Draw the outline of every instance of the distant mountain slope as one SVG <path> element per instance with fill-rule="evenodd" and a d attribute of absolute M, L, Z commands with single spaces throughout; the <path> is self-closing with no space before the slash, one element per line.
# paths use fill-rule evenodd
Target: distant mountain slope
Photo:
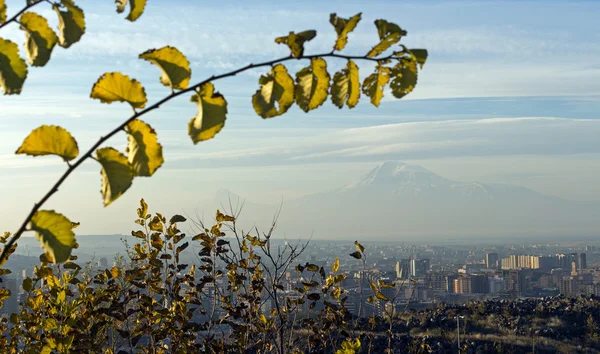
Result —
<path fill-rule="evenodd" d="M 600 231 L 600 203 L 576 202 L 545 195 L 523 187 L 507 185 L 458 182 L 447 179 L 421 167 L 398 162 L 385 162 L 372 170 L 354 183 L 332 191 L 305 196 L 285 203 L 282 224 L 291 229 L 313 228 L 319 237 L 354 237 L 370 235 L 375 238 L 390 239 L 396 238 L 409 239 L 416 237 L 441 238 L 448 236 L 457 237 L 514 236 L 551 236 L 592 235 Z"/>

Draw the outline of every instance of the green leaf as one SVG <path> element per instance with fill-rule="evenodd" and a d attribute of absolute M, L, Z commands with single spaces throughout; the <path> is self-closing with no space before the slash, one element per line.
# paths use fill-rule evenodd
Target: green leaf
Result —
<path fill-rule="evenodd" d="M 390 78 L 391 69 L 382 65 L 382 63 L 379 63 L 376 69 L 376 72 L 367 77 L 363 82 L 362 91 L 364 94 L 371 98 L 371 102 L 374 106 L 378 107 L 382 98 L 384 94 L 383 90 L 385 86 L 389 82 Z"/>
<path fill-rule="evenodd" d="M 54 263 L 61 262 L 65 262 L 69 259 L 72 249 L 75 245 L 75 236 L 71 226 L 71 222 L 67 217 L 52 210 L 40 210 L 35 213 L 31 220 L 29 229 L 36 232 L 37 237 L 46 252 L 46 256 Z"/>
<path fill-rule="evenodd" d="M 77 6 L 75 4 L 73 0 L 61 0 L 60 4 L 67 10 L 65 11 L 61 11 L 61 7 L 56 4 L 52 5 L 58 16 L 59 24 L 58 23 L 59 35 L 58 42 L 61 47 L 68 48 L 73 44 L 79 41 L 85 32 L 86 28 L 85 17 L 83 10 Z"/>
<path fill-rule="evenodd" d="M 390 87 L 393 95 L 397 98 L 401 98 L 413 91 L 417 83 L 418 74 L 417 73 L 417 62 L 412 60 L 403 60 L 393 68 L 391 72 L 392 80 L 390 83 Z"/>
<path fill-rule="evenodd" d="M 6 12 L 7 14 L 7 8 L 5 2 L 5 0 L 0 0 L 0 24 L 5 22 L 7 19 Z"/>
<path fill-rule="evenodd" d="M 31 278 L 28 277 L 24 279 L 22 285 L 23 290 L 29 292 L 27 291 L 31 291 L 33 288 L 33 282 Z"/>
<path fill-rule="evenodd" d="M 134 108 L 144 108 L 147 102 L 145 90 L 142 85 L 138 81 L 118 72 L 114 72 L 110 73 L 106 73 L 100 77 L 93 87 L 90 96 L 93 99 L 99 99 L 103 103 L 109 104 L 116 101 L 129 103 Z"/>
<path fill-rule="evenodd" d="M 125 192 L 131 185 L 134 177 L 134 173 L 126 157 L 118 151 L 111 147 L 107 147 L 96 150 L 96 160 L 102 165 L 102 169 L 101 173 L 102 177 L 102 185 L 101 192 L 104 199 L 104 206 L 108 206 L 110 204 Z"/>
<path fill-rule="evenodd" d="M 378 34 L 381 41 L 368 52 L 367 57 L 375 57 L 381 54 L 393 45 L 399 42 L 402 36 L 404 36 L 408 33 L 395 24 L 382 19 L 374 20 L 374 22 L 378 30 Z"/>
<path fill-rule="evenodd" d="M 356 251 L 352 253 L 349 255 L 355 258 L 360 260 L 361 258 L 362 260 L 362 254 L 360 252 Z"/>
<path fill-rule="evenodd" d="M 357 241 L 355 241 L 355 243 L 354 243 L 356 248 L 359 252 L 364 253 L 365 248 Z"/>
<path fill-rule="evenodd" d="M 294 82 L 284 65 L 278 64 L 266 75 L 261 76 L 259 80 L 260 87 L 252 97 L 253 106 L 257 114 L 263 118 L 270 118 L 284 114 L 294 104 Z"/>
<path fill-rule="evenodd" d="M 359 13 L 349 19 L 339 18 L 336 13 L 330 13 L 330 22 L 334 27 L 338 37 L 334 46 L 334 50 L 340 51 L 344 49 L 347 43 L 348 38 L 348 34 L 353 31 L 361 19 L 361 13 Z"/>
<path fill-rule="evenodd" d="M 408 50 L 410 51 L 421 68 L 423 67 L 427 59 L 428 55 L 428 51 L 425 49 L 412 49 Z"/>
<path fill-rule="evenodd" d="M 0 38 L 0 85 L 4 94 L 7 95 L 16 94 L 20 94 L 28 72 L 26 63 L 19 55 L 18 45 L 11 41 Z"/>
<path fill-rule="evenodd" d="M 147 0 L 115 0 L 117 7 L 117 13 L 124 13 L 127 4 L 129 1 L 130 8 L 130 12 L 126 19 L 132 22 L 136 21 L 143 14 L 146 4 Z"/>
<path fill-rule="evenodd" d="M 275 41 L 278 44 L 286 44 L 290 49 L 292 57 L 298 58 L 302 56 L 304 52 L 304 43 L 311 40 L 316 37 L 317 32 L 314 30 L 309 30 L 298 33 L 291 32 L 286 36 L 276 38 Z"/>
<path fill-rule="evenodd" d="M 355 107 L 358 103 L 360 96 L 360 90 L 359 71 L 357 65 L 352 60 L 348 60 L 347 66 L 339 72 L 334 75 L 332 88 L 331 89 L 331 97 L 333 104 L 341 109 L 345 103 L 350 108 Z"/>
<path fill-rule="evenodd" d="M 139 55 L 139 58 L 147 61 L 159 67 L 162 72 L 162 76 L 159 78 L 162 84 L 173 89 L 184 89 L 188 87 L 191 76 L 191 71 L 189 62 L 187 59 L 177 48 L 167 46 L 160 49 L 155 49 L 147 51 Z"/>
<path fill-rule="evenodd" d="M 224 97 L 219 93 L 214 91 L 214 85 L 211 83 L 206 83 L 200 87 L 195 95 L 191 97 L 191 101 L 198 105 L 198 115 L 190 121 L 188 125 L 188 133 L 195 145 L 201 141 L 208 140 L 212 138 L 221 131 L 225 124 L 227 109 L 227 103 Z"/>
<path fill-rule="evenodd" d="M 69 132 L 60 126 L 49 125 L 44 125 L 32 131 L 25 139 L 15 154 L 24 154 L 33 156 L 56 155 L 62 157 L 64 161 L 70 161 L 76 158 L 79 153 L 77 142 Z"/>
<path fill-rule="evenodd" d="M 128 135 L 128 160 L 134 171 L 136 176 L 152 176 L 157 169 L 163 164 L 164 160 L 162 150 L 162 145 L 158 142 L 156 132 L 151 126 L 144 122 L 136 119 L 126 125 L 125 130 Z"/>
<path fill-rule="evenodd" d="M 330 80 L 330 76 L 327 70 L 327 64 L 325 60 L 321 58 L 316 58 L 311 60 L 311 65 L 299 71 L 296 75 L 296 102 L 303 111 L 307 112 L 320 106 L 327 99 Z"/>
<path fill-rule="evenodd" d="M 171 217 L 169 222 L 172 224 L 174 223 L 181 222 L 185 222 L 187 219 L 181 215 L 176 214 Z"/>
<path fill-rule="evenodd" d="M 27 12 L 22 15 L 19 21 L 21 25 L 21 29 L 25 31 L 26 41 L 25 47 L 27 52 L 28 62 L 33 66 L 44 66 L 49 60 L 53 49 L 58 41 L 58 37 L 48 24 L 47 20 L 43 17 L 33 12 Z"/>

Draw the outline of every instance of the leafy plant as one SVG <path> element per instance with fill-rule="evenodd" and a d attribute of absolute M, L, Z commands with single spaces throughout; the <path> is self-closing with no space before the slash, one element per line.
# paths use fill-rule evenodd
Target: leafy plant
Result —
<path fill-rule="evenodd" d="M 261 118 L 272 118 L 286 113 L 294 103 L 306 113 L 321 106 L 330 95 L 334 106 L 352 108 L 357 105 L 362 91 L 376 107 L 380 104 L 388 83 L 394 97 L 401 98 L 412 91 L 417 83 L 418 66 L 422 66 L 428 57 L 425 49 L 409 49 L 397 43 L 408 33 L 395 24 L 384 20 L 375 20 L 379 41 L 365 55 L 347 55 L 339 53 L 345 47 L 350 33 L 355 29 L 361 18 L 360 13 L 346 19 L 331 13 L 330 20 L 338 36 L 331 52 L 305 55 L 304 44 L 316 37 L 317 31 L 291 32 L 287 35 L 275 39 L 276 43 L 290 47 L 290 55 L 260 63 L 252 64 L 190 84 L 193 75 L 188 60 L 178 49 L 169 46 L 144 52 L 138 57 L 156 66 L 161 72 L 160 83 L 170 89 L 170 94 L 150 105 L 143 85 L 138 81 L 120 72 L 109 72 L 102 75 L 92 87 L 90 97 L 106 104 L 118 102 L 127 103 L 133 111 L 132 115 L 81 153 L 74 137 L 62 127 L 45 125 L 33 130 L 16 152 L 32 156 L 55 155 L 61 157 L 68 167 L 44 196 L 37 202 L 16 232 L 5 235 L 6 244 L 0 255 L 0 267 L 15 249 L 17 241 L 25 231 L 34 231 L 42 243 L 48 260 L 54 262 L 66 262 L 75 243 L 68 218 L 58 212 L 40 209 L 46 202 L 84 161 L 92 159 L 99 163 L 102 177 L 101 190 L 104 205 L 108 206 L 126 192 L 136 178 L 152 176 L 163 164 L 163 147 L 158 141 L 156 130 L 139 118 L 169 101 L 186 94 L 191 94 L 190 101 L 198 106 L 198 114 L 188 123 L 188 131 L 193 144 L 211 139 L 223 129 L 227 118 L 227 100 L 216 89 L 214 83 L 247 70 L 266 67 L 270 68 L 259 80 L 258 89 L 252 97 L 252 107 Z M 67 47 L 78 41 L 85 30 L 83 12 L 70 0 L 61 0 L 60 4 L 53 4 L 60 21 L 58 37 L 45 28 L 40 35 L 27 33 L 38 48 L 43 33 L 46 45 L 56 39 L 59 45 Z M 5 93 L 19 93 L 27 71 L 16 50 L 16 44 L 2 39 L 0 46 L 1 59 L 0 64 L 1 80 Z M 123 130 L 128 136 L 128 147 L 125 153 L 111 147 L 103 147 L 104 143 Z M 18 18 L 26 10 L 43 1 L 30 1 L 24 10 L 5 22 L 46 23 L 37 14 Z M 357 60 L 376 64 L 375 72 L 365 78 L 361 86 Z M 141 15 L 146 1 L 130 0 L 129 20 L 133 21 Z M 301 60 L 308 61 L 308 65 L 292 77 L 283 63 Z M 327 60 L 341 59 L 346 61 L 346 67 L 331 76 L 327 69 Z M 36 56 L 34 61 L 44 61 L 52 48 L 45 46 L 47 51 Z M 119 12 L 124 11 L 128 1 L 120 0 L 116 4 Z M 36 220 L 42 220 L 53 227 L 40 227 Z M 359 259 L 360 251 L 353 256 Z"/>

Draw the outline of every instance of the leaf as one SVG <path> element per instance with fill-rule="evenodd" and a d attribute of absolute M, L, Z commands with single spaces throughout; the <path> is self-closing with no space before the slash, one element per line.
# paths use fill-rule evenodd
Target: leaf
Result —
<path fill-rule="evenodd" d="M 266 75 L 261 76 L 259 80 L 260 87 L 252 97 L 253 106 L 257 114 L 263 118 L 270 118 L 284 114 L 291 107 L 294 102 L 294 82 L 284 65 L 278 64 Z"/>
<path fill-rule="evenodd" d="M 34 156 L 56 155 L 62 157 L 64 161 L 70 161 L 76 158 L 79 153 L 77 142 L 69 132 L 60 126 L 49 125 L 43 125 L 31 132 L 25 139 L 15 154 L 24 154 Z"/>
<path fill-rule="evenodd" d="M 128 2 L 128 0 L 115 0 L 115 2 L 117 6 L 117 13 L 123 13 L 125 9 Z"/>
<path fill-rule="evenodd" d="M 361 258 L 362 260 L 362 254 L 360 252 L 356 251 L 352 253 L 349 255 L 355 258 L 360 260 Z"/>
<path fill-rule="evenodd" d="M 364 94 L 371 98 L 371 102 L 374 106 L 378 107 L 382 98 L 384 94 L 383 90 L 385 86 L 389 82 L 390 78 L 391 69 L 382 65 L 380 62 L 376 68 L 376 72 L 367 77 L 363 82 L 362 91 Z"/>
<path fill-rule="evenodd" d="M 25 31 L 26 41 L 25 47 L 27 52 L 28 61 L 31 66 L 44 66 L 49 60 L 53 49 L 58 41 L 58 37 L 48 24 L 47 20 L 43 17 L 33 12 L 26 12 L 21 17 L 19 21 L 21 25 L 21 29 Z"/>
<path fill-rule="evenodd" d="M 259 316 L 259 319 L 263 325 L 266 325 L 267 324 L 267 320 L 264 314 L 261 313 Z"/>
<path fill-rule="evenodd" d="M 146 238 L 146 234 L 143 231 L 139 230 L 137 231 L 131 231 L 131 235 L 133 236 L 141 239 L 145 239 Z"/>
<path fill-rule="evenodd" d="M 180 215 L 176 214 L 171 217 L 170 222 L 171 224 L 179 222 L 185 222 L 187 219 L 184 217 Z"/>
<path fill-rule="evenodd" d="M 375 296 L 379 299 L 383 301 L 389 301 L 389 300 L 386 296 L 381 293 L 382 292 L 377 291 L 376 293 L 375 291 Z"/>
<path fill-rule="evenodd" d="M 332 272 L 334 272 L 334 273 L 338 271 L 340 262 L 339 261 L 339 257 L 336 257 L 336 259 L 333 264 L 332 268 Z"/>
<path fill-rule="evenodd" d="M 129 103 L 134 108 L 144 108 L 147 101 L 145 90 L 142 85 L 138 81 L 118 72 L 114 72 L 110 73 L 106 73 L 100 77 L 93 87 L 90 96 L 93 99 L 99 99 L 103 103 L 109 104 L 116 101 Z"/>
<path fill-rule="evenodd" d="M 412 49 L 408 50 L 410 51 L 421 68 L 423 67 L 427 59 L 428 55 L 428 51 L 425 49 Z"/>
<path fill-rule="evenodd" d="M 144 122 L 136 119 L 127 124 L 125 130 L 128 135 L 129 144 L 127 149 L 129 162 L 136 176 L 143 176 L 147 177 L 152 176 L 157 169 L 162 166 L 164 160 L 162 150 L 162 145 L 158 142 L 156 132 L 151 126 Z"/>
<path fill-rule="evenodd" d="M 374 20 L 374 22 L 378 30 L 378 34 L 381 41 L 368 52 L 367 57 L 375 57 L 381 54 L 393 45 L 399 42 L 402 36 L 404 36 L 408 33 L 395 24 L 382 19 Z"/>
<path fill-rule="evenodd" d="M 330 79 L 330 76 L 327 71 L 327 65 L 325 60 L 321 58 L 316 58 L 311 60 L 311 65 L 299 71 L 296 75 L 296 102 L 301 109 L 307 112 L 320 106 L 327 99 Z"/>
<path fill-rule="evenodd" d="M 358 103 L 360 96 L 360 88 L 359 73 L 357 65 L 352 60 L 348 60 L 347 66 L 339 72 L 334 75 L 332 88 L 331 89 L 331 95 L 332 103 L 341 109 L 345 103 L 350 108 L 355 107 Z"/>
<path fill-rule="evenodd" d="M 139 218 L 145 219 L 148 212 L 148 204 L 144 201 L 143 197 L 140 201 L 140 208 L 137 209 L 137 214 Z"/>
<path fill-rule="evenodd" d="M 291 32 L 286 36 L 276 38 L 275 41 L 278 44 L 286 44 L 290 49 L 292 56 L 296 58 L 302 57 L 304 50 L 304 43 L 311 40 L 316 37 L 317 32 L 314 30 L 309 30 L 298 33 Z"/>
<path fill-rule="evenodd" d="M 115 0 L 117 7 L 117 13 L 124 13 L 127 4 L 129 1 L 130 8 L 130 12 L 126 19 L 132 22 L 136 21 L 143 14 L 146 4 L 147 0 Z"/>
<path fill-rule="evenodd" d="M 186 57 L 176 48 L 169 46 L 167 46 L 160 49 L 155 49 L 147 51 L 139 55 L 139 59 L 143 59 L 159 67 L 162 72 L 162 76 L 159 78 L 162 84 L 173 89 L 184 89 L 188 87 L 191 76 L 190 64 Z"/>
<path fill-rule="evenodd" d="M 357 241 L 355 241 L 355 243 L 354 243 L 356 248 L 359 252 L 364 253 L 365 248 Z"/>
<path fill-rule="evenodd" d="M 418 74 L 417 73 L 417 62 L 412 60 L 403 61 L 403 60 L 394 67 L 391 72 L 392 80 L 390 83 L 390 87 L 393 95 L 397 98 L 401 98 L 411 92 L 415 87 L 417 83 Z"/>
<path fill-rule="evenodd" d="M 223 96 L 219 93 L 214 91 L 214 85 L 211 83 L 206 83 L 200 87 L 195 95 L 191 97 L 191 101 L 198 105 L 198 115 L 190 121 L 188 125 L 188 133 L 195 145 L 201 141 L 209 140 L 222 130 L 225 123 L 227 111 L 227 103 Z"/>
<path fill-rule="evenodd" d="M 7 19 L 6 12 L 7 14 L 7 8 L 5 2 L 5 0 L 0 0 L 0 24 L 5 22 Z"/>
<path fill-rule="evenodd" d="M 379 280 L 379 286 L 382 288 L 388 288 L 393 289 L 395 288 L 394 284 L 389 284 L 381 280 Z"/>
<path fill-rule="evenodd" d="M 7 95 L 16 94 L 20 94 L 28 72 L 26 63 L 19 55 L 18 45 L 11 41 L 0 38 L 0 85 L 4 94 Z"/>
<path fill-rule="evenodd" d="M 330 13 L 330 22 L 334 27 L 338 37 L 334 46 L 334 50 L 340 51 L 344 49 L 347 43 L 348 38 L 348 34 L 354 30 L 358 23 L 361 19 L 361 12 L 352 17 L 348 19 L 338 17 L 336 13 Z"/>
<path fill-rule="evenodd" d="M 69 219 L 63 215 L 51 210 L 40 210 L 35 213 L 30 222 L 29 229 L 35 232 L 38 239 L 42 244 L 48 258 L 54 263 L 61 262 L 65 262 L 69 259 L 72 249 L 75 245 L 75 236 Z"/>
<path fill-rule="evenodd" d="M 316 293 L 311 293 L 307 295 L 307 299 L 313 301 L 317 301 L 321 299 L 320 294 Z"/>
<path fill-rule="evenodd" d="M 125 192 L 131 185 L 134 177 L 134 173 L 126 157 L 118 151 L 111 147 L 107 147 L 96 150 L 96 160 L 102 165 L 102 169 L 101 173 L 102 177 L 102 186 L 101 191 L 104 201 L 104 206 L 108 206 L 110 204 Z"/>
<path fill-rule="evenodd" d="M 23 290 L 27 292 L 31 291 L 33 288 L 33 282 L 31 278 L 28 277 L 24 279 L 22 285 Z"/>
<path fill-rule="evenodd" d="M 85 16 L 83 10 L 74 4 L 73 0 L 61 0 L 60 4 L 67 10 L 62 12 L 58 4 L 54 4 L 53 7 L 58 16 L 59 24 L 58 23 L 59 35 L 58 42 L 61 47 L 68 48 L 73 44 L 79 41 L 85 32 L 86 27 L 85 20 Z"/>

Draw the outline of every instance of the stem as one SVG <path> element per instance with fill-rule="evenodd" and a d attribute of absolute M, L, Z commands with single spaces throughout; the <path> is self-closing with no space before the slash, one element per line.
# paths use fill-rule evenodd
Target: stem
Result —
<path fill-rule="evenodd" d="M 106 135 L 103 136 L 94 144 L 74 163 L 69 167 L 45 195 L 34 205 L 29 214 L 16 232 L 11 237 L 4 247 L 0 256 L 0 265 L 8 259 L 8 252 L 15 243 L 21 236 L 26 229 L 28 224 L 34 215 L 40 208 L 59 188 L 70 175 L 75 170 L 87 159 L 95 159 L 92 155 L 94 151 L 113 136 L 123 130 L 132 121 L 158 108 L 163 104 L 181 95 L 194 91 L 206 83 L 234 76 L 242 72 L 255 68 L 274 65 L 280 63 L 293 60 L 323 58 L 327 57 L 344 59 L 349 60 L 364 60 L 376 62 L 393 59 L 400 59 L 400 57 L 393 55 L 377 58 L 370 58 L 366 56 L 351 56 L 333 53 L 307 55 L 295 59 L 292 55 L 260 63 L 248 65 L 220 75 L 214 75 L 200 82 L 181 91 L 173 92 L 152 105 L 142 110 L 136 112 Z"/>
<path fill-rule="evenodd" d="M 5 22 L 1 24 L 0 25 L 0 29 L 1 29 L 9 24 L 13 22 L 17 23 L 18 22 L 17 18 L 25 12 L 31 8 L 43 2 L 45 2 L 48 0 L 38 0 L 27 5 L 14 15 Z"/>

